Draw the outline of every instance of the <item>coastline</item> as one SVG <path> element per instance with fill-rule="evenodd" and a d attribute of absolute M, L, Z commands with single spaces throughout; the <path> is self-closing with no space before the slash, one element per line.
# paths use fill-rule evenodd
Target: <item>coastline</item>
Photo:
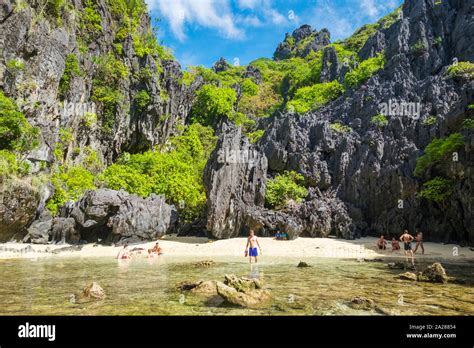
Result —
<path fill-rule="evenodd" d="M 262 248 L 262 260 L 265 256 L 278 257 L 304 258 L 313 257 L 341 259 L 401 259 L 405 258 L 403 250 L 392 252 L 390 247 L 385 251 L 376 250 L 376 237 L 365 237 L 355 240 L 347 240 L 332 238 L 299 238 L 289 241 L 281 241 L 270 238 L 258 237 Z M 247 238 L 235 238 L 224 240 L 210 240 L 204 237 L 184 237 L 166 236 L 158 241 L 166 256 L 197 257 L 208 259 L 215 257 L 243 257 Z M 0 243 L 0 259 L 33 259 L 41 257 L 59 258 L 64 257 L 83 257 L 87 258 L 100 257 L 106 257 L 115 258 L 121 247 L 87 244 L 83 245 L 81 250 L 54 252 L 59 249 L 72 246 L 68 244 L 56 245 L 46 244 L 12 243 Z M 419 260 L 440 260 L 452 262 L 474 262 L 474 252 L 468 248 L 453 244 L 444 244 L 429 242 L 424 242 L 425 252 L 423 256 L 419 250 L 414 257 Z M 153 247 L 155 241 L 130 245 L 130 249 L 139 248 L 148 249 Z M 147 251 L 143 251 L 136 257 L 145 257 Z"/>

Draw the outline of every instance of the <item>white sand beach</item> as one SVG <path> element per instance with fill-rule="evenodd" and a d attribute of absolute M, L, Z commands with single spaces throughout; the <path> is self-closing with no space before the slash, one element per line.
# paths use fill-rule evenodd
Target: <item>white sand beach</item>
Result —
<path fill-rule="evenodd" d="M 315 257 L 349 259 L 400 258 L 404 258 L 403 250 L 391 253 L 390 245 L 386 251 L 376 250 L 376 237 L 366 237 L 352 241 L 333 238 L 300 238 L 290 241 L 283 241 L 260 237 L 259 241 L 262 248 L 261 259 L 266 256 L 277 257 Z M 207 259 L 222 256 L 244 256 L 246 238 L 237 238 L 213 241 L 206 238 L 166 236 L 158 241 L 163 249 L 165 255 L 202 257 Z M 2 243 L 0 247 L 0 259 L 13 258 L 62 257 L 115 257 L 121 247 L 85 244 L 80 251 L 64 251 L 57 253 L 50 252 L 69 245 L 46 245 L 15 243 Z M 455 261 L 474 261 L 474 252 L 467 247 L 463 247 L 453 244 L 445 244 L 425 242 L 425 255 L 421 255 L 420 249 L 416 254 L 417 259 L 434 259 Z M 136 248 L 151 249 L 155 242 L 130 245 L 130 249 Z M 146 253 L 142 251 L 140 256 L 137 252 L 137 257 L 144 257 Z"/>

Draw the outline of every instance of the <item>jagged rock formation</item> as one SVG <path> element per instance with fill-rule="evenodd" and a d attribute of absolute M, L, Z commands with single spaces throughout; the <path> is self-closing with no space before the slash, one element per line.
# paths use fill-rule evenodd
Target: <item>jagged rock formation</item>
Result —
<path fill-rule="evenodd" d="M 279 44 L 274 54 L 274 60 L 280 60 L 287 59 L 296 56 L 305 57 L 313 51 L 316 52 L 325 46 L 330 44 L 330 34 L 327 29 L 323 29 L 320 31 L 313 30 L 310 25 L 303 25 L 291 34 L 286 34 L 285 40 Z"/>
<path fill-rule="evenodd" d="M 8 183 L 8 185 L 0 181 L 0 242 L 4 242 L 8 241 L 14 237 L 21 237 L 21 235 L 25 229 L 34 219 L 36 215 L 36 210 L 40 200 L 38 192 L 28 183 L 21 181 L 13 181 Z"/>
<path fill-rule="evenodd" d="M 259 181 L 258 192 L 263 192 L 267 173 L 295 170 L 304 175 L 306 183 L 323 191 L 332 190 L 340 207 L 341 236 L 346 237 L 382 233 L 397 235 L 404 229 L 424 231 L 425 237 L 435 241 L 474 241 L 473 146 L 472 130 L 460 128 L 460 124 L 468 111 L 466 106 L 474 102 L 474 84 L 472 80 L 450 78 L 445 71 L 455 58 L 461 61 L 474 61 L 472 1 L 447 1 L 437 5 L 431 0 L 419 1 L 409 0 L 404 4 L 399 20 L 390 27 L 381 29 L 368 40 L 360 52 L 361 59 L 372 57 L 384 49 L 387 60 L 384 70 L 374 76 L 357 89 L 350 89 L 341 97 L 320 110 L 302 115 L 285 114 L 273 118 L 266 126 L 265 134 L 256 147 L 258 156 L 254 163 L 264 163 L 257 172 Z M 290 235 L 327 235 L 326 231 L 333 231 L 329 224 L 335 220 L 332 212 L 318 212 L 319 198 L 311 199 L 291 212 L 262 212 L 262 194 L 255 200 L 255 176 L 248 173 L 246 164 L 224 166 L 216 163 L 215 156 L 208 164 L 207 175 L 209 230 L 215 237 L 230 237 L 246 231 L 249 227 L 260 226 L 263 230 L 270 225 L 268 215 L 272 215 L 271 221 L 284 220 L 290 227 Z M 422 182 L 413 175 L 417 158 L 434 137 L 444 137 L 457 130 L 464 136 L 465 144 L 458 152 L 459 160 L 442 163 L 437 169 L 453 178 L 453 193 L 443 206 L 417 197 Z M 385 127 L 372 123 L 372 117 L 381 113 L 381 104 L 389 105 L 392 101 L 420 104 L 419 115 L 387 115 L 388 123 Z M 325 49 L 322 65 L 330 67 L 322 72 L 329 79 L 341 80 L 346 71 L 340 68 L 335 54 Z M 232 141 L 227 131 L 223 133 L 216 152 L 230 150 L 247 150 L 236 134 Z M 284 59 L 289 53 L 285 43 L 276 50 L 275 59 Z M 310 34 L 309 28 L 305 27 L 292 36 L 295 41 Z M 330 127 L 336 122 L 349 126 L 351 130 L 340 132 Z M 437 122 L 433 125 L 423 122 L 431 115 L 436 115 Z M 303 222 L 314 221 L 316 234 Z M 271 229 L 286 229 L 276 223 Z M 420 43 L 424 43 L 424 52 L 419 52 Z M 226 235 L 223 231 L 233 231 Z"/>
<path fill-rule="evenodd" d="M 59 139 L 59 129 L 72 129 L 74 141 L 67 157 L 72 157 L 73 147 L 81 148 L 88 146 L 99 153 L 101 159 L 109 164 L 124 151 L 133 152 L 149 149 L 154 145 L 164 143 L 175 132 L 177 124 L 182 124 L 191 106 L 195 86 L 185 87 L 179 82 L 183 74 L 177 61 L 137 53 L 132 33 L 128 33 L 120 44 L 119 60 L 127 70 L 127 76 L 114 86 L 122 97 L 120 105 L 116 111 L 108 132 L 103 130 L 105 121 L 101 115 L 104 111 L 99 104 L 91 100 L 93 93 L 93 81 L 97 73 L 97 60 L 117 50 L 117 35 L 122 15 L 112 11 L 108 1 L 100 0 L 93 2 L 100 17 L 100 35 L 87 36 L 81 24 L 81 14 L 84 10 L 84 2 L 78 1 L 71 2 L 72 8 L 65 12 L 60 25 L 56 24 L 56 19 L 41 13 L 41 5 L 24 1 L 21 9 L 15 10 L 15 1 L 9 0 L 2 4 L 2 15 L 0 23 L 0 45 L 2 52 L 0 59 L 0 88 L 21 103 L 21 109 L 33 125 L 41 128 L 41 143 L 38 149 L 30 154 L 28 159 L 34 164 L 41 162 L 54 163 L 53 151 Z M 68 55 L 76 56 L 82 74 L 71 76 L 70 87 L 62 96 L 59 91 L 60 81 L 65 70 Z M 135 35 L 144 38 L 151 31 L 149 15 L 145 11 L 139 19 Z M 97 125 L 84 127 L 84 111 L 95 110 L 98 115 Z M 137 93 L 145 89 L 149 95 L 149 102 L 145 108 L 139 108 L 135 98 Z M 6 66 L 14 59 L 25 63 L 25 69 L 12 70 Z"/>
<path fill-rule="evenodd" d="M 177 213 L 175 208 L 165 202 L 164 196 L 152 195 L 146 199 L 120 191 L 103 189 L 88 191 L 72 208 L 68 216 L 75 220 L 77 229 L 81 235 L 81 239 L 89 242 L 102 240 L 106 243 L 129 240 L 130 241 L 150 240 L 157 239 L 172 229 L 177 221 Z"/>
<path fill-rule="evenodd" d="M 269 235 L 274 232 L 279 231 L 287 233 L 289 238 L 293 239 L 301 235 L 315 237 L 326 237 L 331 233 L 346 238 L 352 238 L 352 225 L 345 208 L 341 201 L 329 194 L 324 195 L 318 190 L 313 190 L 308 199 L 304 204 L 289 207 L 284 211 L 274 211 L 264 208 L 264 199 L 267 170 L 267 158 L 258 148 L 251 145 L 240 129 L 229 123 L 223 122 L 220 129 L 219 140 L 216 149 L 207 163 L 204 176 L 207 194 L 207 230 L 215 238 L 228 238 L 235 237 L 252 229 L 263 235 Z"/>

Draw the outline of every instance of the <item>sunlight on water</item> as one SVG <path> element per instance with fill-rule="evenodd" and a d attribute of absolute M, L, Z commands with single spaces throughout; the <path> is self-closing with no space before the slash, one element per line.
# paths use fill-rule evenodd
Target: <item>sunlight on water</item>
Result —
<path fill-rule="evenodd" d="M 203 259 L 165 256 L 154 260 L 138 259 L 125 263 L 106 258 L 63 258 L 28 260 L 0 260 L 0 268 L 2 279 L 0 286 L 0 315 L 236 315 L 350 315 L 357 314 L 430 315 L 474 315 L 474 286 L 472 266 L 468 264 L 460 265 L 444 264 L 448 274 L 465 280 L 465 284 L 437 284 L 401 281 L 396 276 L 404 271 L 389 269 L 385 263 L 360 263 L 349 260 L 319 259 L 304 258 L 313 267 L 307 268 L 296 268 L 300 259 L 286 258 L 266 258 L 253 269 L 241 258 L 221 257 L 212 259 L 218 263 L 210 268 L 197 268 L 194 263 Z M 181 294 L 176 285 L 183 281 L 208 280 L 223 280 L 223 275 L 232 273 L 241 276 L 261 278 L 273 297 L 273 302 L 263 309 L 247 309 L 232 307 L 224 304 L 217 298 L 212 299 L 187 292 Z M 72 303 L 71 295 L 80 293 L 81 289 L 95 280 L 107 292 L 106 300 L 84 304 Z M 375 301 L 378 310 L 367 311 L 351 309 L 348 302 L 355 296 L 365 296 Z"/>

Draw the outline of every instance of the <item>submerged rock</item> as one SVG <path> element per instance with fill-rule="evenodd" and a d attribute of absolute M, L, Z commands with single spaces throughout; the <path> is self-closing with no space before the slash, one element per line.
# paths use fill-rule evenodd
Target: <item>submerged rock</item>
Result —
<path fill-rule="evenodd" d="M 404 273 L 399 275 L 399 278 L 403 280 L 416 281 L 417 281 L 417 275 L 414 273 L 410 272 L 406 272 Z"/>
<path fill-rule="evenodd" d="M 204 261 L 200 261 L 194 264 L 197 267 L 201 267 L 208 268 L 216 265 L 216 262 L 212 260 L 202 260 Z"/>
<path fill-rule="evenodd" d="M 405 269 L 405 264 L 402 262 L 390 262 L 392 263 L 388 263 L 387 266 L 391 269 Z"/>
<path fill-rule="evenodd" d="M 235 288 L 227 285 L 221 282 L 217 282 L 217 293 L 227 302 L 231 304 L 243 307 L 250 308 L 258 308 L 263 306 L 268 303 L 271 298 L 270 294 L 267 290 L 263 290 L 259 289 L 245 292 L 239 291 Z"/>
<path fill-rule="evenodd" d="M 191 292 L 201 294 L 213 294 L 217 293 L 217 287 L 216 289 L 217 282 L 212 280 L 208 280 L 210 281 L 203 281 L 198 284 L 198 285 L 191 289 Z"/>
<path fill-rule="evenodd" d="M 349 304 L 350 307 L 354 309 L 363 310 L 372 310 L 376 308 L 374 300 L 364 297 L 357 296 L 352 298 Z"/>

